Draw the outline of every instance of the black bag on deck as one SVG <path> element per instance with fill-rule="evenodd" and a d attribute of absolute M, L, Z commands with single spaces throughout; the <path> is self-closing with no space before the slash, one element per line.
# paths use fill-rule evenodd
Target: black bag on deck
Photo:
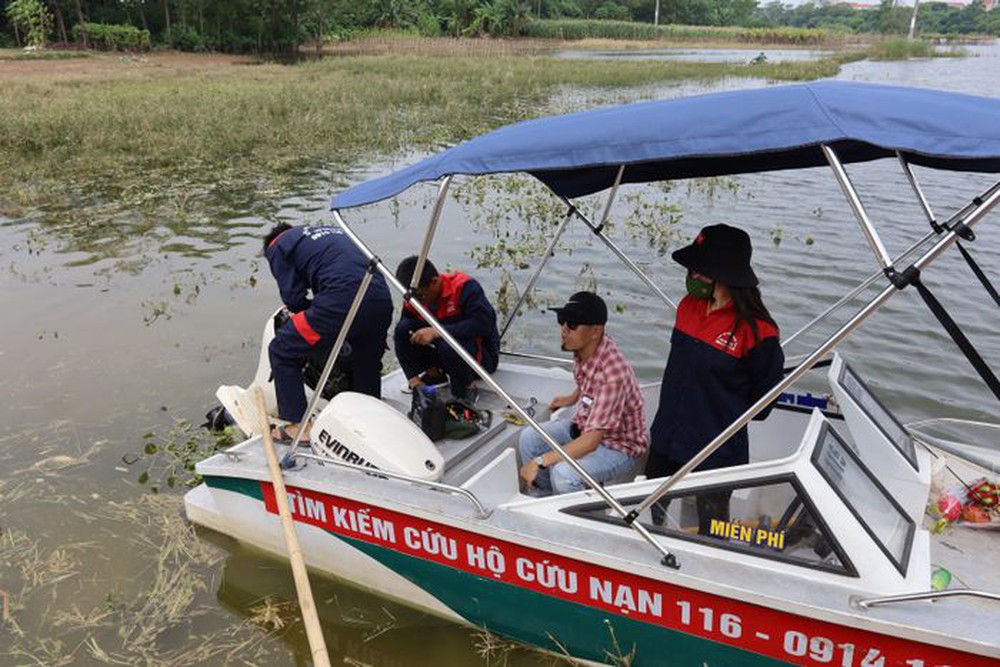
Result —
<path fill-rule="evenodd" d="M 445 425 L 446 417 L 445 406 L 434 387 L 425 385 L 416 387 L 413 391 L 409 418 L 420 427 L 423 432 L 433 441 L 438 441 L 445 437 Z"/>
<path fill-rule="evenodd" d="M 450 439 L 461 439 L 476 435 L 490 426 L 492 421 L 492 413 L 488 410 L 477 410 L 475 406 L 462 400 L 453 399 L 445 404 L 445 416 L 444 435 Z"/>

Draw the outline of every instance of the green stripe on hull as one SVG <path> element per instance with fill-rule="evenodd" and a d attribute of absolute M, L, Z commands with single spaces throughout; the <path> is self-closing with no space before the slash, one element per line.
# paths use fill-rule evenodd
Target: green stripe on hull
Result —
<path fill-rule="evenodd" d="M 335 535 L 429 593 L 473 624 L 488 629 L 493 633 L 560 653 L 568 651 L 573 657 L 619 665 L 677 667 L 773 667 L 787 663 L 708 640 L 616 615 L 610 615 L 595 609 L 468 573 L 343 536 Z M 622 661 L 632 650 L 636 646 L 633 662 Z"/>
<path fill-rule="evenodd" d="M 263 501 L 263 495 L 261 489 L 261 482 L 256 480 L 230 477 L 206 475 L 202 480 L 211 488 L 220 489 L 248 496 L 257 500 Z"/>

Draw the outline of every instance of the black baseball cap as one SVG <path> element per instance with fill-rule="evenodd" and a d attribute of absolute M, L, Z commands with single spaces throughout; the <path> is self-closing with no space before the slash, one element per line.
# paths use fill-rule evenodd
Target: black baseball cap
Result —
<path fill-rule="evenodd" d="M 607 307 L 603 299 L 595 293 L 587 291 L 581 291 L 572 295 L 563 307 L 548 309 L 555 312 L 560 323 L 565 322 L 588 325 L 604 325 L 607 321 Z"/>

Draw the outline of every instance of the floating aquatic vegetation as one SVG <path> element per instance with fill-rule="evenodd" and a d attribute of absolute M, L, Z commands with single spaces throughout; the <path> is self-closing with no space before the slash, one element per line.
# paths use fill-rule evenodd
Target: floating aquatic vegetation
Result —
<path fill-rule="evenodd" d="M 152 430 L 142 436 L 143 443 L 141 455 L 127 455 L 122 461 L 131 465 L 142 461 L 146 464 L 136 479 L 141 484 L 149 484 L 150 490 L 157 494 L 163 487 L 194 486 L 202 480 L 195 470 L 196 463 L 223 449 L 230 447 L 236 440 L 236 432 L 233 426 L 214 432 L 195 426 L 186 420 L 178 419 L 164 431 Z"/>
<path fill-rule="evenodd" d="M 299 622 L 301 617 L 298 605 L 295 601 L 285 601 L 275 602 L 272 597 L 267 597 L 258 605 L 250 607 L 250 614 L 248 621 L 257 626 L 270 631 L 284 630 Z"/>
<path fill-rule="evenodd" d="M 145 495 L 134 501 L 104 503 L 91 512 L 90 518 L 99 525 L 119 527 L 118 542 L 149 575 L 137 579 L 147 584 L 122 591 L 110 582 L 87 581 L 87 588 L 109 587 L 102 600 L 91 594 L 92 606 L 80 601 L 85 595 L 57 596 L 58 585 L 78 573 L 77 544 L 46 550 L 22 532 L 5 529 L 0 537 L 0 562 L 12 564 L 3 571 L 3 584 L 10 585 L 11 573 L 17 574 L 19 591 L 11 594 L 11 618 L 0 630 L 9 630 L 13 640 L 0 647 L 0 663 L 66 665 L 86 659 L 117 665 L 263 664 L 278 646 L 272 638 L 293 623 L 291 609 L 284 603 L 254 609 L 256 615 L 209 630 L 200 621 L 214 609 L 207 598 L 225 553 L 197 535 L 192 526 L 184 521 L 181 511 L 182 498 L 171 495 Z M 46 598 L 43 624 L 28 633 L 17 621 L 26 604 L 49 590 L 52 597 Z M 76 601 L 63 608 L 55 608 L 55 600 L 72 598 Z"/>
<path fill-rule="evenodd" d="M 504 667 L 508 664 L 511 654 L 516 651 L 524 650 L 524 646 L 518 643 L 494 634 L 485 628 L 481 628 L 473 632 L 473 638 L 476 652 L 488 667 L 495 666 Z"/>

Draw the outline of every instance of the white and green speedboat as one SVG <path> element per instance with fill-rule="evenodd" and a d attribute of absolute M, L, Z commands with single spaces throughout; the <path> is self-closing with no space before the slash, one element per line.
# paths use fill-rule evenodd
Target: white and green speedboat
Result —
<path fill-rule="evenodd" d="M 884 287 L 827 340 L 789 369 L 785 378 L 670 479 L 645 480 L 640 475 L 572 494 L 532 499 L 520 491 L 515 447 L 520 428 L 500 418 L 473 438 L 432 442 L 405 416 L 411 404 L 398 371 L 383 378 L 383 400 L 345 392 L 327 401 L 313 395 L 312 449 L 287 451 L 285 483 L 305 558 L 313 569 L 438 615 L 585 662 L 679 667 L 781 665 L 856 667 L 978 667 L 1000 664 L 1000 569 L 983 564 L 998 553 L 1000 517 L 987 508 L 980 527 L 935 533 L 924 511 L 944 483 L 995 478 L 1000 470 L 999 450 L 931 436 L 931 425 L 903 426 L 834 349 L 900 290 L 915 285 L 952 333 L 949 317 L 921 283 L 920 274 L 960 239 L 967 239 L 1000 200 L 1000 180 L 944 222 L 934 219 L 910 166 L 1000 174 L 1000 100 L 907 88 L 827 82 L 635 104 L 524 122 L 479 137 L 391 175 L 347 189 L 333 200 L 334 219 L 405 299 L 413 296 L 344 221 L 350 209 L 390 197 L 421 181 L 441 181 L 421 257 L 426 259 L 449 184 L 454 176 L 522 172 L 538 177 L 567 207 L 546 257 L 567 224 L 577 220 L 590 227 L 655 295 L 672 302 L 573 203 L 574 198 L 608 189 L 613 199 L 619 184 L 830 165 L 876 261 L 876 273 L 835 307 L 881 280 Z M 259 435 L 197 464 L 204 481 L 184 497 L 190 520 L 276 554 L 285 554 L 275 499 Z M 898 257 L 890 257 L 842 165 L 885 158 L 901 166 L 927 216 L 912 247 Z M 561 360 L 509 354 L 493 376 L 481 371 L 481 406 L 534 428 L 549 415 L 534 401 L 569 392 L 573 377 Z M 259 385 L 274 408 L 265 352 L 251 388 L 223 387 L 218 395 L 247 434 L 259 423 L 250 390 Z M 694 473 L 693 469 L 745 424 L 750 429 L 750 464 Z M 709 535 L 699 535 L 695 495 L 706 490 L 732 490 L 730 521 L 714 521 Z M 1000 382 L 959 330 L 956 340 L 999 399 Z M 949 570 L 964 587 L 944 587 L 932 579 L 936 567 Z M 453 345 L 446 331 L 412 298 L 410 303 Z M 651 505 L 667 500 L 665 521 L 653 522 Z M 657 405 L 659 385 L 643 386 L 648 408 Z M 765 421 L 750 420 L 773 400 L 779 402 Z M 798 390 L 806 381 L 826 383 L 825 392 Z M 979 425 L 996 443 L 1000 425 Z M 543 260 L 523 293 L 530 291 L 544 265 Z"/>

